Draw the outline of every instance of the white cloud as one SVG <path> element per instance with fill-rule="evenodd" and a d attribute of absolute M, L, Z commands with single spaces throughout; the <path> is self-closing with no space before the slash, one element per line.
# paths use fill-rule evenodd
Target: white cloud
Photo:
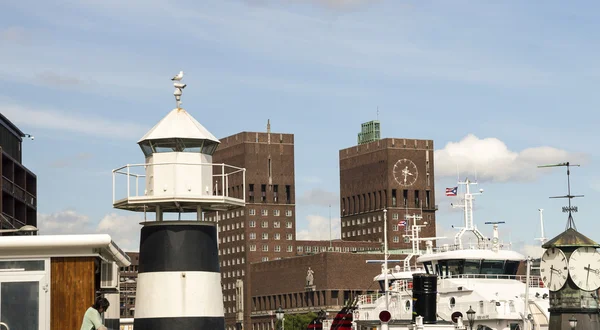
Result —
<path fill-rule="evenodd" d="M 145 133 L 146 128 L 138 124 L 111 120 L 93 115 L 76 114 L 71 112 L 58 111 L 53 109 L 37 108 L 8 103 L 4 104 L 0 103 L 0 112 L 17 124 L 21 124 L 25 126 L 64 131 L 74 133 L 78 133 L 113 138 L 118 138 L 127 139 L 138 138 Z"/>
<path fill-rule="evenodd" d="M 544 249 L 540 246 L 542 245 L 529 245 L 525 244 L 521 249 L 522 253 L 526 256 L 530 256 L 534 259 L 540 258 L 544 252 Z"/>
<path fill-rule="evenodd" d="M 110 213 L 103 217 L 99 223 L 96 230 L 100 232 L 109 234 L 116 243 L 124 250 L 130 252 L 137 252 L 139 249 L 139 240 L 141 227 L 140 223 L 144 220 L 137 214 L 120 215 L 116 213 Z"/>
<path fill-rule="evenodd" d="M 583 162 L 587 161 L 587 156 L 579 153 L 573 153 L 563 150 L 547 146 L 529 148 L 519 151 L 511 151 L 504 142 L 496 138 L 485 138 L 481 139 L 476 136 L 470 134 L 458 142 L 450 142 L 442 149 L 435 151 L 435 173 L 437 177 L 457 177 L 457 169 L 463 178 L 467 175 L 476 175 L 479 181 L 507 182 L 512 180 L 519 181 L 534 181 L 539 174 L 544 174 L 543 170 L 538 169 L 537 165 L 570 161 L 571 162 Z"/>
<path fill-rule="evenodd" d="M 301 230 L 297 232 L 297 239 L 302 240 L 330 240 L 330 223 L 328 218 L 322 216 L 316 215 L 309 215 L 306 219 L 308 223 L 308 228 Z M 340 218 L 331 218 L 331 239 L 339 239 L 341 231 L 340 226 Z"/>
<path fill-rule="evenodd" d="M 92 234 L 109 234 L 114 242 L 124 251 L 134 252 L 139 250 L 139 240 L 141 225 L 142 218 L 136 214 L 120 215 L 116 213 L 110 213 L 103 217 L 99 222 L 93 221 L 86 215 L 80 214 L 73 210 L 64 210 L 50 214 L 46 214 L 38 213 L 38 226 L 40 235 L 46 235 L 51 234 L 55 235 Z"/>
<path fill-rule="evenodd" d="M 316 188 L 304 192 L 298 199 L 298 204 L 303 205 L 301 206 L 315 205 L 327 207 L 330 205 L 333 207 L 337 206 L 339 201 L 339 197 L 337 193 L 332 192 L 323 190 L 324 189 Z"/>

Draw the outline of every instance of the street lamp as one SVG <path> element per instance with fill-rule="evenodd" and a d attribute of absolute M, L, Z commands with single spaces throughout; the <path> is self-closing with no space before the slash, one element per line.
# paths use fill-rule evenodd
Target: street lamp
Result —
<path fill-rule="evenodd" d="M 574 316 L 574 314 L 569 320 L 569 324 L 571 329 L 574 330 L 576 328 L 578 321 Z"/>
<path fill-rule="evenodd" d="M 0 229 L 0 234 L 3 233 L 10 233 L 21 232 L 33 234 L 33 233 L 38 231 L 38 228 L 34 226 L 29 225 L 25 225 L 19 228 L 9 229 Z"/>
<path fill-rule="evenodd" d="M 473 330 L 473 326 L 475 321 L 475 314 L 476 312 L 472 309 L 471 305 L 469 309 L 467 312 L 466 312 L 470 328 L 470 330 Z"/>
<path fill-rule="evenodd" d="M 284 330 L 284 312 L 281 306 L 276 310 L 276 316 L 279 321 L 281 321 L 281 329 Z"/>

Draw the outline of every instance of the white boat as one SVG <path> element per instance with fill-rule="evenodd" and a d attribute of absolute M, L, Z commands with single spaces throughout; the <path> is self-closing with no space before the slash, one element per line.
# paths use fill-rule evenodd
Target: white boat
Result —
<path fill-rule="evenodd" d="M 437 319 L 429 322 L 446 323 L 456 323 L 459 316 L 467 324 L 467 311 L 475 311 L 473 329 L 482 330 L 541 330 L 548 329 L 549 311 L 549 291 L 544 286 L 540 277 L 530 275 L 531 259 L 511 249 L 510 244 L 504 244 L 499 240 L 498 223 L 493 223 L 494 233 L 492 238 L 485 237 L 473 224 L 473 196 L 482 193 L 471 193 L 470 185 L 476 184 L 467 180 L 458 184 L 465 185 L 464 204 L 455 206 L 464 208 L 464 227 L 456 234 L 454 244 L 433 248 L 433 238 L 418 238 L 418 227 L 413 224 L 410 238 L 418 247 L 412 254 L 418 254 L 416 264 L 423 268 L 415 268 L 404 262 L 404 267 L 397 266 L 389 270 L 385 268 L 374 280 L 380 283 L 383 293 L 363 295 L 359 297 L 354 316 L 355 330 L 381 328 L 379 314 L 387 308 L 391 315 L 391 319 L 388 324 L 388 329 L 406 329 L 407 321 L 413 319 L 412 277 L 414 273 L 437 274 L 437 296 L 436 311 Z M 473 233 L 478 242 L 463 246 L 462 237 L 465 232 Z M 526 262 L 528 275 L 516 275 L 521 262 Z M 427 241 L 427 247 L 424 253 L 419 252 L 418 244 L 421 239 Z M 387 272 L 388 291 L 384 284 Z"/>

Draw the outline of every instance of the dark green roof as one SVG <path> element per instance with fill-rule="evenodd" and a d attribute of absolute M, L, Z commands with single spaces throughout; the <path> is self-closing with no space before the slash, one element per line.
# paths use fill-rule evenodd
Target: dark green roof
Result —
<path fill-rule="evenodd" d="M 558 247 L 593 247 L 598 248 L 600 245 L 591 239 L 572 228 L 568 228 L 567 230 L 542 245 L 543 248 Z"/>

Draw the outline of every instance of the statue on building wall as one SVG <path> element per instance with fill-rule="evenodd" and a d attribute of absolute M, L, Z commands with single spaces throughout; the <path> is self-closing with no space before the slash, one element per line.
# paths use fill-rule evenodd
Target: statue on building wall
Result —
<path fill-rule="evenodd" d="M 314 271 L 309 267 L 307 271 L 306 281 L 306 285 L 308 286 L 312 286 L 314 281 Z"/>

